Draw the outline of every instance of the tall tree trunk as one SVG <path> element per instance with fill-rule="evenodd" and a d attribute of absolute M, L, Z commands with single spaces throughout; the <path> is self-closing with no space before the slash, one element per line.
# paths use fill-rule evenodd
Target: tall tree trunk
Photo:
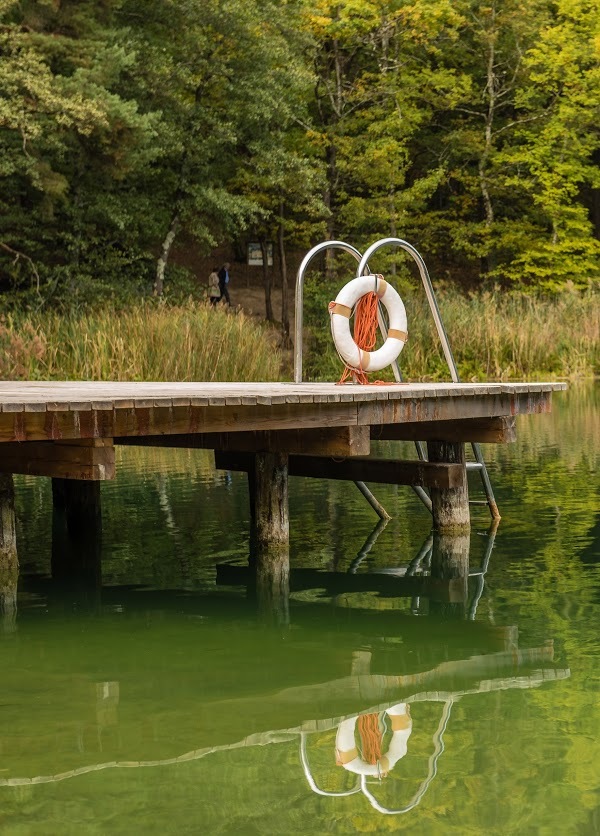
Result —
<path fill-rule="evenodd" d="M 271 289 L 272 285 L 271 280 L 271 276 L 268 264 L 268 253 L 267 242 L 264 238 L 260 240 L 263 266 L 263 276 L 265 295 L 265 317 L 267 321 L 274 322 L 274 319 L 271 296 Z"/>
<path fill-rule="evenodd" d="M 336 218 L 334 214 L 335 208 L 337 184 L 338 175 L 337 168 L 337 149 L 334 140 L 332 140 L 327 150 L 327 184 L 324 196 L 324 203 L 329 213 L 326 221 L 327 237 L 328 240 L 334 240 L 336 236 Z M 325 252 L 326 276 L 329 281 L 335 277 L 335 251 L 330 249 Z"/>
<path fill-rule="evenodd" d="M 398 237 L 397 231 L 396 216 L 395 194 L 396 192 L 394 184 L 392 183 L 389 190 L 390 210 L 390 236 L 394 238 Z M 397 271 L 397 264 L 395 256 L 390 267 L 390 274 L 396 277 Z M 394 254 L 396 251 L 394 248 Z"/>
<path fill-rule="evenodd" d="M 495 9 L 492 8 L 492 25 L 488 35 L 488 48 L 486 82 L 486 90 L 488 98 L 488 106 L 485 118 L 485 132 L 484 147 L 479 162 L 478 171 L 482 198 L 485 215 L 486 228 L 491 229 L 495 219 L 494 209 L 489 189 L 488 174 L 487 170 L 490 156 L 493 149 L 493 126 L 497 101 L 497 79 L 495 69 L 495 42 L 496 38 L 495 19 Z M 482 256 L 482 272 L 487 273 L 495 267 L 495 261 L 492 255 Z"/>
<path fill-rule="evenodd" d="M 164 287 L 164 276 L 172 246 L 180 225 L 179 213 L 175 213 L 166 236 L 163 242 L 161 254 L 157 263 L 156 277 L 153 292 L 153 296 L 162 296 Z"/>
<path fill-rule="evenodd" d="M 336 139 L 337 127 L 341 119 L 344 108 L 344 63 L 339 43 L 337 38 L 333 38 L 331 47 L 333 55 L 335 82 L 334 90 L 330 95 L 333 114 L 331 122 L 332 134 L 327 152 L 327 198 L 326 205 L 330 212 L 327 222 L 327 237 L 330 241 L 336 238 L 336 229 L 337 219 L 334 214 L 336 209 L 339 175 L 337 160 L 337 148 Z M 326 255 L 326 273 L 327 279 L 333 279 L 335 275 L 335 266 L 336 262 L 334 250 L 327 250 Z M 337 22 L 340 18 L 340 8 L 336 5 L 333 17 Z"/>
<path fill-rule="evenodd" d="M 292 348 L 292 342 L 290 338 L 289 308 L 287 266 L 285 243 L 284 211 L 285 210 L 283 198 L 280 202 L 278 238 L 278 244 L 282 286 L 281 318 L 282 340 L 282 348 L 287 349 Z"/>
<path fill-rule="evenodd" d="M 172 245 L 181 225 L 180 216 L 180 208 L 189 169 L 190 146 L 184 148 L 180 162 L 178 183 L 174 197 L 174 210 L 170 226 L 162 245 L 162 251 L 157 263 L 156 277 L 153 292 L 153 296 L 162 296 L 164 288 L 164 277 Z M 196 87 L 194 97 L 195 104 L 194 109 L 190 114 L 188 125 L 188 130 L 192 135 L 198 133 L 201 127 L 194 124 L 194 117 L 200 104 L 207 85 L 212 77 L 210 72 L 207 77 Z"/>

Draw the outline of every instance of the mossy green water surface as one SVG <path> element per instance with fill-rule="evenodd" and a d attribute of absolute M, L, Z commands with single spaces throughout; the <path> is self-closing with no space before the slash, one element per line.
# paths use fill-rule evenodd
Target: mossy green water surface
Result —
<path fill-rule="evenodd" d="M 554 397 L 554 414 L 519 419 L 517 444 L 484 448 L 503 518 L 491 546 L 487 509 L 474 506 L 468 599 L 462 607 L 440 608 L 424 596 L 394 597 L 365 590 L 329 595 L 324 584 L 292 588 L 289 625 L 269 626 L 258 617 L 250 584 L 217 584 L 217 564 L 246 565 L 249 551 L 249 511 L 245 477 L 214 470 L 211 455 L 202 451 L 120 450 L 117 480 L 103 485 L 102 584 L 90 575 L 59 580 L 51 574 L 61 556 L 52 548 L 51 486 L 43 479 L 16 478 L 20 563 L 17 612 L 6 610 L 0 621 L 0 834 L 272 834 L 377 832 L 440 833 L 596 833 L 600 824 L 600 705 L 598 659 L 600 625 L 599 389 L 574 389 Z M 408 488 L 373 487 L 393 518 L 366 550 L 376 519 L 353 484 L 291 479 L 291 567 L 363 575 L 409 566 L 430 534 L 430 519 Z M 342 718 L 408 701 L 413 726 L 405 754 L 386 775 L 361 781 L 336 763 L 336 733 Z M 478 575 L 488 551 L 486 576 Z M 471 475 L 474 499 L 479 484 Z"/>

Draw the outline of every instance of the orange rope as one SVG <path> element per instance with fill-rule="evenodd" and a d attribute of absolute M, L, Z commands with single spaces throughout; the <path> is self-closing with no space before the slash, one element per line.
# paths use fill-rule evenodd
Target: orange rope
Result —
<path fill-rule="evenodd" d="M 358 716 L 357 726 L 361 738 L 362 750 L 362 757 L 365 762 L 374 765 L 381 760 L 382 754 L 381 747 L 383 736 L 379 726 L 379 716 L 377 712 Z"/>
<path fill-rule="evenodd" d="M 378 295 L 374 292 L 370 292 L 359 298 L 354 311 L 354 341 L 360 349 L 368 352 L 372 351 L 376 344 L 378 321 L 377 315 L 378 309 Z M 357 369 L 346 365 L 344 371 L 339 381 L 341 385 L 351 376 L 355 377 L 357 382 L 361 384 L 369 384 L 367 375 L 360 365 Z"/>

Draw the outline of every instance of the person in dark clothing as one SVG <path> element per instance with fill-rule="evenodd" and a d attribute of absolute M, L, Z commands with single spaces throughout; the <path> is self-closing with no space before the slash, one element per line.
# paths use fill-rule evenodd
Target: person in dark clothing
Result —
<path fill-rule="evenodd" d="M 218 272 L 219 282 L 219 287 L 221 295 L 220 299 L 224 298 L 230 307 L 231 303 L 228 289 L 229 279 L 230 281 L 229 272 L 230 264 L 226 261 Z"/>

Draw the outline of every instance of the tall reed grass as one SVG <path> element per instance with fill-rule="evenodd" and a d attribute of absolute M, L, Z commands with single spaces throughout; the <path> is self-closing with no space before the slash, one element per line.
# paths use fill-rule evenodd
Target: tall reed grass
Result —
<path fill-rule="evenodd" d="M 465 297 L 456 291 L 445 290 L 439 300 L 444 323 L 462 376 L 466 379 L 524 379 L 548 376 L 573 379 L 592 377 L 600 373 L 600 293 L 591 291 L 585 293 L 567 292 L 552 298 L 494 291 Z M 446 369 L 443 357 L 426 300 L 421 294 L 416 298 L 410 298 L 411 338 L 405 349 L 411 376 L 423 377 Z"/>
<path fill-rule="evenodd" d="M 9 315 L 0 320 L 0 377 L 4 379 L 173 380 L 224 381 L 228 380 L 267 381 L 291 376 L 290 367 L 282 373 L 282 355 L 276 347 L 277 333 L 240 313 L 236 315 L 197 302 L 178 306 L 147 303 L 121 310 L 108 309 L 79 315 L 48 312 Z M 496 380 L 553 378 L 584 379 L 600 375 L 600 292 L 590 290 L 586 293 L 566 292 L 552 299 L 497 291 L 467 296 L 451 288 L 438 291 L 438 301 L 462 380 Z M 410 338 L 399 358 L 404 378 L 416 380 L 448 379 L 449 373 L 424 294 L 412 291 L 404 294 Z M 338 380 L 342 369 L 331 338 L 327 303 L 337 289 L 308 283 L 305 309 L 306 343 L 305 376 L 311 379 Z M 391 379 L 390 369 L 377 374 L 377 378 Z"/>
<path fill-rule="evenodd" d="M 462 380 L 496 380 L 556 378 L 583 379 L 600 375 L 600 292 L 594 289 L 584 293 L 566 292 L 553 298 L 495 291 L 466 296 L 455 289 L 443 289 L 436 294 L 444 323 Z M 407 311 L 409 339 L 399 359 L 404 378 L 416 380 L 448 379 L 448 370 L 427 302 L 422 292 L 411 291 L 403 296 Z M 332 345 L 321 284 L 315 297 L 307 301 L 305 321 L 311 332 L 307 369 L 313 379 L 338 379 L 341 372 L 341 364 Z M 379 374 L 382 379 L 392 378 L 387 370 Z"/>
<path fill-rule="evenodd" d="M 201 304 L 191 302 L 180 307 L 147 303 L 124 310 L 104 310 L 81 315 L 49 313 L 11 315 L 0 321 L 0 377 L 8 379 L 50 380 L 55 379 L 158 381 L 177 381 L 278 380 L 281 372 L 281 358 L 269 331 L 241 313 L 236 315 Z"/>

